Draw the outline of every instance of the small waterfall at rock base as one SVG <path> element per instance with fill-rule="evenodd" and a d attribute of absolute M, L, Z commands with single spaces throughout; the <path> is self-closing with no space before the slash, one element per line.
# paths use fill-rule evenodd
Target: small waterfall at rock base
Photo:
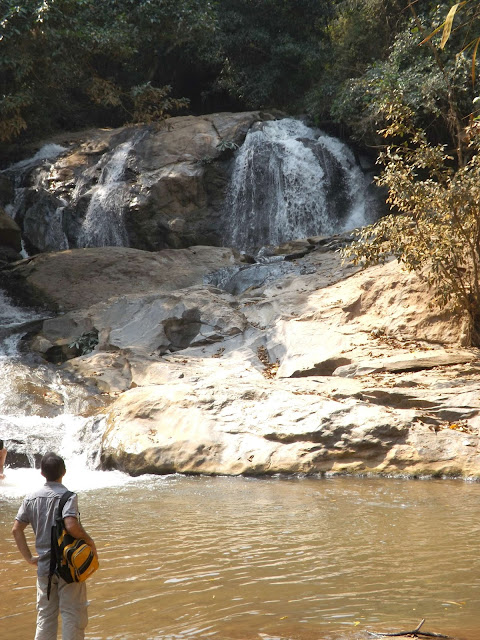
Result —
<path fill-rule="evenodd" d="M 128 185 L 125 181 L 124 177 L 129 155 L 135 143 L 135 137 L 118 146 L 109 156 L 101 171 L 97 184 L 91 188 L 90 199 L 77 239 L 77 247 L 128 246 L 128 237 L 125 226 L 124 213 L 128 199 Z M 75 189 L 73 200 L 76 201 L 81 195 L 81 183 Z"/>
<path fill-rule="evenodd" d="M 125 225 L 124 214 L 129 202 L 129 186 L 125 176 L 131 152 L 144 133 L 138 130 L 127 140 L 101 155 L 100 159 L 87 168 L 77 177 L 71 193 L 58 193 L 50 187 L 55 184 L 58 172 L 66 171 L 64 167 L 57 165 L 57 158 L 67 152 L 68 148 L 50 144 L 46 145 L 31 158 L 15 164 L 4 170 L 5 175 L 11 179 L 15 188 L 14 200 L 5 207 L 6 212 L 21 226 L 29 248 L 34 252 L 57 251 L 74 248 L 113 246 L 128 246 L 128 237 Z"/>
<path fill-rule="evenodd" d="M 38 312 L 17 308 L 0 289 L 0 435 L 8 452 L 6 463 L 6 478 L 0 481 L 0 496 L 21 496 L 42 481 L 37 466 L 42 455 L 52 449 L 64 457 L 69 474 L 77 485 L 85 488 L 124 483 L 127 479 L 120 473 L 95 471 L 102 432 L 101 420 L 95 416 L 88 416 L 88 390 L 68 378 L 53 366 L 22 353 L 20 345 L 27 326 L 42 317 Z"/>

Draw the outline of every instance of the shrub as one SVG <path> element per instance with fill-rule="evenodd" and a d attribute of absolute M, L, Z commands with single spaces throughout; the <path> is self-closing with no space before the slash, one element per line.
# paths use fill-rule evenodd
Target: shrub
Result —
<path fill-rule="evenodd" d="M 477 122 L 464 129 L 464 143 L 468 154 L 464 165 L 456 166 L 453 157 L 446 152 L 445 146 L 430 144 L 424 130 L 413 125 L 413 112 L 404 105 L 392 103 L 385 115 L 389 126 L 380 133 L 393 142 L 380 154 L 379 161 L 385 166 L 377 182 L 389 189 L 388 201 L 394 212 L 374 224 L 356 231 L 354 243 L 342 253 L 355 264 L 369 265 L 381 262 L 394 255 L 407 270 L 417 272 L 434 290 L 435 300 L 439 306 L 450 305 L 452 309 L 467 312 L 470 320 L 472 345 L 480 345 L 480 126 Z"/>

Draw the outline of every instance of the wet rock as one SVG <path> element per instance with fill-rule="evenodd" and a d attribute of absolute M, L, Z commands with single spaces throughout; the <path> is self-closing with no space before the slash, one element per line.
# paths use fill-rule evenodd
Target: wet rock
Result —
<path fill-rule="evenodd" d="M 14 187 L 12 182 L 7 176 L 0 173 L 0 205 L 5 206 L 12 202 L 14 195 Z"/>
<path fill-rule="evenodd" d="M 8 467 L 16 469 L 19 468 L 31 468 L 33 464 L 36 468 L 40 468 L 40 464 L 42 456 L 39 454 L 28 455 L 25 451 L 18 451 L 17 448 L 20 445 L 22 449 L 26 447 L 21 445 L 24 443 L 18 443 L 10 441 L 9 440 L 7 448 L 8 452 L 7 457 L 7 461 Z"/>
<path fill-rule="evenodd" d="M 220 113 L 201 116 L 172 117 L 164 127 L 138 126 L 107 130 L 92 130 L 60 139 L 62 154 L 29 165 L 27 160 L 17 169 L 8 169 L 7 174 L 13 176 L 23 195 L 15 200 L 16 218 L 20 221 L 26 242 L 32 253 L 87 246 L 120 245 L 151 251 L 167 248 L 181 248 L 202 244 L 220 245 L 222 237 L 220 219 L 231 168 L 231 153 L 222 149 L 222 143 L 241 145 L 251 125 L 260 120 L 273 119 L 272 115 L 256 112 Z M 123 204 L 121 208 L 125 227 L 120 238 L 101 238 L 96 224 L 86 232 L 84 227 L 89 207 L 99 194 L 100 206 L 109 178 L 118 173 L 112 197 L 120 197 Z"/>

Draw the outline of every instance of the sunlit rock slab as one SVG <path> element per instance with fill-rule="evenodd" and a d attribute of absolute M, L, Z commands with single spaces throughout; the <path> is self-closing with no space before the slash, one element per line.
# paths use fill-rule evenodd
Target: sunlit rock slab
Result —
<path fill-rule="evenodd" d="M 480 477 L 479 426 L 478 410 L 470 410 L 470 416 L 457 424 L 438 418 L 429 424 L 429 411 L 413 406 L 405 410 L 373 403 L 362 397 L 357 381 L 340 379 L 340 389 L 332 385 L 336 379 L 320 380 L 272 381 L 264 378 L 259 370 L 237 359 L 181 360 L 177 353 L 170 362 L 150 363 L 150 375 L 144 379 L 145 386 L 134 387 L 119 396 L 106 412 L 107 427 L 102 446 L 102 463 L 109 468 L 119 468 L 131 474 L 175 472 L 238 475 L 260 475 L 281 473 L 322 474 L 369 474 L 423 476 Z"/>
<path fill-rule="evenodd" d="M 368 360 L 368 368 L 364 372 L 372 372 L 376 369 L 400 368 L 400 360 L 409 361 L 405 368 L 415 369 L 415 359 L 419 369 L 434 365 L 436 355 L 440 364 L 466 362 L 477 359 L 478 353 L 457 349 L 469 342 L 467 317 L 447 311 L 439 311 L 432 307 L 432 294 L 416 275 L 404 272 L 396 260 L 384 265 L 373 267 L 312 293 L 307 298 L 305 306 L 309 310 L 294 317 L 280 318 L 269 328 L 268 350 L 280 361 L 278 377 L 296 377 L 319 374 L 355 375 L 357 370 L 361 372 L 361 361 Z M 448 344 L 453 349 L 447 354 L 444 349 Z M 389 359 L 393 354 L 396 360 Z"/>
<path fill-rule="evenodd" d="M 89 307 L 90 297 L 82 293 L 82 306 L 45 322 L 37 339 L 50 342 L 71 340 L 92 327 L 98 331 L 99 342 L 92 353 L 71 360 L 63 367 L 104 394 L 111 403 L 104 410 L 105 430 L 101 453 L 102 466 L 132 473 L 188 473 L 261 475 L 283 473 L 318 474 L 363 474 L 480 477 L 479 433 L 480 381 L 477 350 L 464 348 L 468 336 L 465 318 L 431 310 L 428 290 L 416 277 L 402 272 L 396 262 L 359 272 L 341 266 L 340 256 L 312 252 L 297 261 L 299 269 L 308 264 L 308 273 L 289 274 L 238 296 L 199 282 L 205 272 L 222 263 L 235 264 L 236 254 L 226 249 L 205 250 L 205 261 L 199 265 L 192 250 L 167 251 L 160 265 L 148 257 L 143 291 L 135 290 L 142 273 L 123 258 L 129 254 L 119 250 L 110 269 L 112 296 L 107 298 L 108 282 L 103 283 L 104 298 Z M 373 366 L 350 377 L 338 375 L 343 367 L 361 367 L 364 362 Z M 176 259 L 186 270 L 176 272 Z M 71 282 L 72 293 L 83 285 Z M 191 286 L 179 288 L 185 277 Z"/>
<path fill-rule="evenodd" d="M 22 287 L 35 293 L 36 299 L 41 299 L 62 310 L 84 309 L 100 301 L 128 293 L 142 293 L 161 290 L 170 291 L 202 283 L 205 275 L 223 267 L 239 264 L 241 259 L 238 253 L 228 248 L 198 246 L 185 249 L 171 250 L 167 249 L 160 252 L 152 252 L 122 247 L 87 248 L 40 254 L 11 266 L 5 275 L 12 281 L 12 286 Z"/>

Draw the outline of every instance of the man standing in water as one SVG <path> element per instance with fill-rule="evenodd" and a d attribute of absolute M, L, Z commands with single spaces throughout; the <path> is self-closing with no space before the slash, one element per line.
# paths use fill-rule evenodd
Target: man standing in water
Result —
<path fill-rule="evenodd" d="M 83 640 L 88 620 L 86 590 L 86 582 L 67 583 L 56 574 L 52 580 L 50 599 L 47 598 L 48 579 L 50 563 L 51 532 L 60 498 L 68 489 L 61 483 L 66 471 L 64 460 L 54 453 L 48 453 L 41 459 L 41 473 L 47 481 L 42 488 L 25 498 L 17 514 L 12 532 L 19 550 L 28 563 L 37 566 L 37 623 L 35 640 L 56 640 L 57 634 L 59 611 L 62 617 L 62 640 Z M 95 543 L 79 522 L 78 513 L 77 495 L 73 494 L 67 501 L 62 513 L 66 529 L 74 538 L 83 538 L 97 555 Z M 36 556 L 32 555 L 27 542 L 24 531 L 30 523 L 35 534 Z"/>

